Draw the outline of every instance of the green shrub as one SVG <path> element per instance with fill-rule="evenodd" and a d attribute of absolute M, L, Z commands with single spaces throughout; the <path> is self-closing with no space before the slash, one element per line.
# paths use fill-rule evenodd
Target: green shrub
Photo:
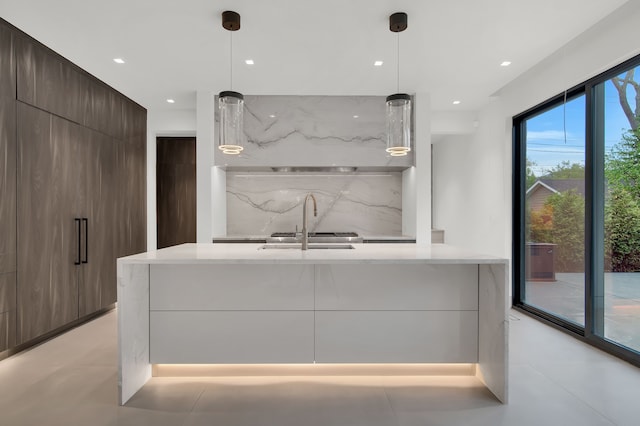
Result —
<path fill-rule="evenodd" d="M 640 271 L 640 207 L 638 201 L 631 192 L 620 186 L 611 190 L 610 194 L 605 207 L 605 269 L 615 272 L 625 272 Z"/>
<path fill-rule="evenodd" d="M 556 251 L 556 270 L 560 272 L 580 272 L 584 271 L 584 254 L 585 250 L 584 239 L 584 225 L 585 199 L 574 190 L 570 190 L 565 192 L 551 195 L 547 200 L 545 204 L 549 204 L 553 210 L 553 225 L 551 233 L 552 243 L 557 244 Z"/>

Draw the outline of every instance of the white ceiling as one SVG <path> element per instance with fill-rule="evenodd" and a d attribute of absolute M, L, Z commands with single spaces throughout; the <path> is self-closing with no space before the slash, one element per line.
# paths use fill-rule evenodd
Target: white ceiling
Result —
<path fill-rule="evenodd" d="M 398 11 L 408 12 L 409 28 L 400 35 L 400 92 L 431 92 L 433 108 L 437 110 L 475 110 L 485 104 L 493 93 L 626 2 L 621 0 L 354 0 L 100 0 L 0 0 L 0 16 L 144 106 L 149 109 L 195 109 L 195 91 L 202 89 L 216 92 L 230 89 L 229 52 L 230 33 L 221 27 L 221 12 L 235 9 L 242 17 L 242 29 L 233 34 L 233 89 L 245 94 L 386 95 L 396 92 L 396 35 L 388 30 L 388 15 Z M 125 58 L 127 64 L 117 65 L 112 61 L 117 57 Z M 383 67 L 373 67 L 374 60 L 384 60 Z M 247 57 L 256 61 L 252 67 L 244 64 Z M 513 63 L 508 67 L 499 67 L 505 59 Z M 166 103 L 167 98 L 176 99 L 175 105 Z M 461 105 L 453 106 L 452 100 L 461 100 Z"/>

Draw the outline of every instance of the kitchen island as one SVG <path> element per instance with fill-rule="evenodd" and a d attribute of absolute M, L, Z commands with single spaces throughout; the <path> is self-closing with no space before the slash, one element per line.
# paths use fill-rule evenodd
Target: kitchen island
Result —
<path fill-rule="evenodd" d="M 508 260 L 471 253 L 462 249 L 441 244 L 422 247 L 414 244 L 355 244 L 353 249 L 291 249 L 265 248 L 265 244 L 184 244 L 118 259 L 118 272 L 119 403 L 125 404 L 151 377 L 153 364 L 417 364 L 466 363 L 474 365 L 475 373 L 501 402 L 507 402 Z"/>

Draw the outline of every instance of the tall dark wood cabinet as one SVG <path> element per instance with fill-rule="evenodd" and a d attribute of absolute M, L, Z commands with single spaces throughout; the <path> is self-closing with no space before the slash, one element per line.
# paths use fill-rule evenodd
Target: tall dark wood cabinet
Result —
<path fill-rule="evenodd" d="M 80 268 L 79 315 L 84 316 L 108 306 L 116 302 L 116 266 L 114 261 L 117 257 L 117 235 L 114 231 L 118 220 L 124 218 L 117 212 L 117 205 L 126 201 L 119 197 L 120 190 L 117 177 L 118 171 L 116 167 L 118 142 L 109 136 L 86 129 L 85 154 L 83 165 L 85 203 L 81 209 L 82 222 L 81 230 L 86 248 L 81 255 L 83 263 Z"/>
<path fill-rule="evenodd" d="M 124 140 L 119 144 L 117 161 L 118 165 L 118 171 L 119 187 L 128 189 L 124 195 L 126 202 L 118 204 L 118 216 L 129 218 L 128 221 L 118 221 L 118 240 L 117 247 L 118 257 L 126 256 L 140 252 L 146 251 L 146 244 L 147 234 L 145 226 L 138 226 L 142 223 L 146 225 L 146 123 L 147 119 L 146 110 L 130 102 L 125 107 L 123 127 L 125 131 Z"/>
<path fill-rule="evenodd" d="M 75 264 L 80 254 L 78 246 L 80 228 L 74 222 L 74 218 L 79 217 L 83 194 L 81 188 L 83 180 L 81 167 L 83 155 L 78 126 L 26 104 L 18 103 L 17 119 L 18 125 L 18 233 L 18 344 L 24 343 L 77 319 L 78 315 L 78 269 Z"/>
<path fill-rule="evenodd" d="M 15 161 L 16 151 L 15 128 L 15 78 L 14 41 L 12 32 L 4 26 L 0 26 L 0 353 L 15 345 L 16 317 L 16 166 Z"/>
<path fill-rule="evenodd" d="M 5 350 L 15 345 L 16 309 L 16 173 L 15 160 L 16 152 L 15 129 L 15 102 L 0 95 L 0 352 Z"/>
<path fill-rule="evenodd" d="M 13 347 L 25 347 L 114 305 L 116 301 L 116 258 L 146 250 L 146 110 L 44 46 L 0 19 L 0 357 Z"/>

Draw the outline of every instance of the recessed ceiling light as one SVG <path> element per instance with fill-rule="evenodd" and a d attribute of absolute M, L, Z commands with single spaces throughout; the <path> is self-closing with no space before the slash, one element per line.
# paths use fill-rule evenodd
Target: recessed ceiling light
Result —
<path fill-rule="evenodd" d="M 254 65 L 254 61 L 252 59 L 248 59 L 244 61 L 246 62 L 245 63 L 248 65 Z"/>
<path fill-rule="evenodd" d="M 121 58 L 115 58 L 112 60 L 116 63 L 120 64 L 124 64 L 126 62 Z"/>
<path fill-rule="evenodd" d="M 456 100 L 452 102 L 454 103 L 452 104 L 457 105 L 461 103 L 461 101 L 457 100 Z"/>
<path fill-rule="evenodd" d="M 374 66 L 377 66 L 378 67 L 383 65 L 383 61 L 378 61 L 380 60 L 374 62 Z"/>
<path fill-rule="evenodd" d="M 166 101 L 169 103 L 173 104 L 174 102 L 175 104 L 175 100 L 173 99 L 167 99 Z"/>
<path fill-rule="evenodd" d="M 273 114 L 270 114 L 269 116 L 270 118 L 274 118 L 277 116 Z"/>
<path fill-rule="evenodd" d="M 511 62 L 509 61 L 503 61 L 500 65 L 500 66 L 505 67 L 511 65 Z"/>
<path fill-rule="evenodd" d="M 359 119 L 359 115 L 353 115 L 353 118 L 357 119 L 358 117 Z"/>

